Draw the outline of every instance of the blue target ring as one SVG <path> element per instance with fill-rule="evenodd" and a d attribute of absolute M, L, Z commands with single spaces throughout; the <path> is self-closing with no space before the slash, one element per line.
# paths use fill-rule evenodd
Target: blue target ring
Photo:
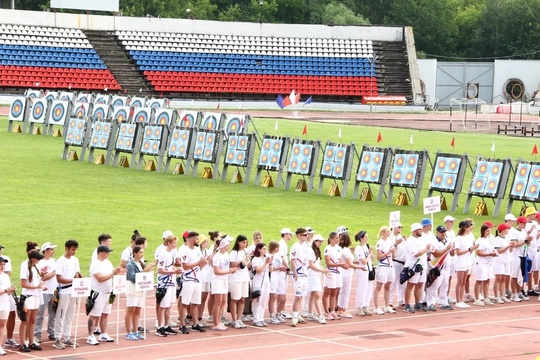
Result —
<path fill-rule="evenodd" d="M 170 116 L 169 116 L 168 112 L 164 111 L 157 115 L 156 122 L 157 124 L 164 125 L 169 124 L 170 120 Z"/>
<path fill-rule="evenodd" d="M 148 122 L 149 117 L 148 113 L 144 110 L 140 110 L 142 111 L 137 112 L 135 116 L 135 121 L 138 122 Z"/>
<path fill-rule="evenodd" d="M 124 106 L 124 100 L 120 98 L 118 98 L 112 103 L 113 107 L 120 106 Z"/>
<path fill-rule="evenodd" d="M 64 104 L 62 103 L 56 103 L 52 110 L 52 120 L 55 122 L 61 122 L 65 115 L 66 110 Z"/>
<path fill-rule="evenodd" d="M 131 103 L 131 106 L 134 107 L 142 107 L 142 102 L 138 99 L 132 102 L 134 103 Z"/>
<path fill-rule="evenodd" d="M 103 108 L 104 107 L 97 107 L 95 111 L 94 112 L 94 119 L 103 119 L 105 116 L 105 112 Z"/>
<path fill-rule="evenodd" d="M 121 122 L 128 119 L 128 115 L 125 109 L 121 109 L 117 111 L 115 118 L 116 119 Z"/>
<path fill-rule="evenodd" d="M 22 114 L 24 109 L 24 105 L 21 99 L 17 99 L 12 103 L 11 110 L 11 116 L 14 118 L 18 118 Z"/>
<path fill-rule="evenodd" d="M 205 121 L 203 125 L 203 128 L 209 130 L 213 130 L 217 128 L 217 118 L 214 116 L 209 116 L 209 117 L 205 119 Z"/>
<path fill-rule="evenodd" d="M 187 128 L 189 128 L 193 126 L 194 122 L 194 118 L 192 114 L 187 114 L 183 117 L 181 126 Z"/>
<path fill-rule="evenodd" d="M 229 133 L 237 133 L 240 131 L 241 127 L 241 122 L 239 118 L 235 117 L 228 122 L 226 132 Z"/>
<path fill-rule="evenodd" d="M 45 111 L 45 107 L 42 101 L 36 101 L 32 109 L 32 113 L 33 119 L 38 120 L 42 117 L 44 116 Z"/>

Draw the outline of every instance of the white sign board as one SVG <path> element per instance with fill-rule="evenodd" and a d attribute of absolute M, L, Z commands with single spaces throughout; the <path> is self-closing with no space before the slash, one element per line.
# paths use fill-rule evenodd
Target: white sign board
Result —
<path fill-rule="evenodd" d="M 121 294 L 126 292 L 126 282 L 127 280 L 125 275 L 114 275 L 113 278 L 113 286 L 112 290 L 114 294 Z"/>
<path fill-rule="evenodd" d="M 141 272 L 135 274 L 135 290 L 138 291 L 149 291 L 154 289 L 154 272 Z"/>
<path fill-rule="evenodd" d="M 100 11 L 119 12 L 119 0 L 94 0 L 90 1 L 76 0 L 51 0 L 51 8 L 72 9 L 81 10 Z"/>
<path fill-rule="evenodd" d="M 73 280 L 72 292 L 71 296 L 74 297 L 87 297 L 90 295 L 91 287 L 91 278 L 77 278 Z"/>
<path fill-rule="evenodd" d="M 400 211 L 392 211 L 394 212 L 390 212 L 389 223 L 389 227 L 392 228 L 398 227 L 400 224 Z"/>
<path fill-rule="evenodd" d="M 441 211 L 441 200 L 439 196 L 433 196 L 435 197 L 425 198 L 423 200 L 424 210 L 424 214 L 429 214 L 439 212 Z"/>

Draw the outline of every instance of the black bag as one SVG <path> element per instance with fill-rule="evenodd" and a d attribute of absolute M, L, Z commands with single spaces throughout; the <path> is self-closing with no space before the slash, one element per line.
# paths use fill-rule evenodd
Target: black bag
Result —
<path fill-rule="evenodd" d="M 176 285 L 177 283 L 176 290 L 176 299 L 178 299 L 180 295 L 183 288 L 183 285 L 184 279 L 183 275 L 179 275 L 176 279 Z"/>
<path fill-rule="evenodd" d="M 167 290 L 167 288 L 158 288 L 160 287 L 156 288 L 156 303 L 159 304 L 160 304 L 162 300 L 166 294 Z"/>
<path fill-rule="evenodd" d="M 115 300 L 116 296 L 115 294 L 111 292 L 109 296 L 109 304 L 113 304 Z"/>
<path fill-rule="evenodd" d="M 368 280 L 371 281 L 375 280 L 376 275 L 375 268 L 373 268 L 369 270 L 368 276 Z"/>
<path fill-rule="evenodd" d="M 91 290 L 91 292 L 87 299 L 86 298 L 85 306 L 85 310 L 87 317 L 93 308 L 95 303 L 95 301 L 99 294 L 97 291 Z"/>
<path fill-rule="evenodd" d="M 13 296 L 15 300 L 17 315 L 20 321 L 26 321 L 26 314 L 25 301 L 28 296 L 23 295 L 21 294 L 18 298 L 15 293 L 14 291 Z"/>
<path fill-rule="evenodd" d="M 53 293 L 53 297 L 51 301 L 52 303 L 51 307 L 52 311 L 56 313 L 58 307 L 59 301 L 59 293 L 60 285 L 58 285 L 56 289 L 55 289 Z"/>
<path fill-rule="evenodd" d="M 400 284 L 404 284 L 406 282 L 415 275 L 415 271 L 412 269 L 408 267 L 404 267 L 400 274 L 400 278 L 399 280 Z"/>
<path fill-rule="evenodd" d="M 253 290 L 255 291 L 251 292 L 251 299 L 256 299 L 260 297 L 261 295 L 261 290 Z"/>
<path fill-rule="evenodd" d="M 434 268 L 430 268 L 427 275 L 426 282 L 425 284 L 426 288 L 430 287 L 433 283 L 440 275 L 440 269 L 437 267 L 432 267 Z"/>
<path fill-rule="evenodd" d="M 421 273 L 423 271 L 423 267 L 422 264 L 417 264 L 419 263 L 415 264 L 414 269 L 415 273 Z"/>

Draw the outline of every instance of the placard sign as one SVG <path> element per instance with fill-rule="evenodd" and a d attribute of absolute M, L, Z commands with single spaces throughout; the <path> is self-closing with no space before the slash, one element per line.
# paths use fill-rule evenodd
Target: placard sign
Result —
<path fill-rule="evenodd" d="M 71 296 L 74 297 L 87 297 L 90 295 L 91 287 L 91 278 L 89 277 L 87 278 L 79 278 L 73 279 L 72 293 Z"/>
<path fill-rule="evenodd" d="M 113 286 L 112 290 L 114 294 L 121 294 L 126 292 L 126 278 L 125 274 L 123 275 L 114 275 L 113 278 Z"/>
<path fill-rule="evenodd" d="M 439 196 L 433 196 L 435 197 L 425 198 L 423 200 L 424 210 L 424 214 L 429 214 L 439 212 L 441 211 L 441 201 Z"/>
<path fill-rule="evenodd" d="M 154 272 L 140 272 L 135 274 L 135 290 L 138 291 L 147 291 L 154 290 Z"/>
<path fill-rule="evenodd" d="M 390 212 L 389 223 L 389 227 L 392 228 L 398 227 L 400 224 L 400 211 L 392 211 L 394 212 Z"/>

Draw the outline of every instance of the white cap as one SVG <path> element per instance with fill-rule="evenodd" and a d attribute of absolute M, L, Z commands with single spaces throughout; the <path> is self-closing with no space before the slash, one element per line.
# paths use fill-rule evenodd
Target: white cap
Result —
<path fill-rule="evenodd" d="M 307 226 L 304 228 L 306 229 L 308 233 L 314 233 L 315 231 L 315 229 L 311 228 L 313 227 Z"/>
<path fill-rule="evenodd" d="M 455 221 L 455 218 L 449 215 L 447 215 L 446 217 L 445 215 L 443 222 L 451 221 Z"/>
<path fill-rule="evenodd" d="M 422 225 L 419 223 L 413 223 L 411 226 L 411 232 L 414 231 L 422 229 Z"/>
<path fill-rule="evenodd" d="M 341 226 L 337 227 L 336 231 L 337 235 L 342 235 L 340 234 L 344 233 L 348 232 L 348 228 L 344 226 Z"/>
<path fill-rule="evenodd" d="M 41 252 L 43 252 L 48 249 L 53 249 L 57 247 L 57 245 L 55 245 L 50 242 L 48 242 L 44 243 L 41 247 Z"/>
<path fill-rule="evenodd" d="M 283 228 L 280 233 L 282 235 L 287 234 L 291 234 L 292 236 L 292 231 L 288 228 Z"/>
<path fill-rule="evenodd" d="M 315 241 L 324 241 L 324 237 L 320 234 L 316 234 L 316 236 L 315 234 L 312 240 Z"/>
<path fill-rule="evenodd" d="M 227 235 L 222 239 L 220 241 L 218 249 L 222 249 L 229 245 L 233 239 L 232 237 Z"/>
<path fill-rule="evenodd" d="M 515 216 L 512 214 L 507 214 L 504 219 L 507 221 L 515 221 L 517 220 Z"/>
<path fill-rule="evenodd" d="M 171 235 L 173 235 L 172 231 L 168 230 L 167 230 L 163 232 L 162 238 L 164 239 Z"/>

